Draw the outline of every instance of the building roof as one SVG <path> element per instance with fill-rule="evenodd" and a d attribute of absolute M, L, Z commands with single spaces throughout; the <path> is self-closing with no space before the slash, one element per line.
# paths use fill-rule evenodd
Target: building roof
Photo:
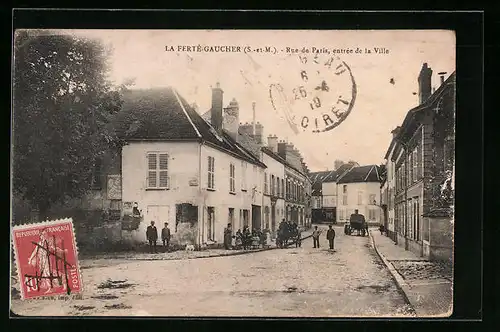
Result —
<path fill-rule="evenodd" d="M 369 165 L 365 166 L 354 167 L 337 180 L 337 183 L 349 183 L 370 182 L 381 182 L 381 175 L 380 177 L 381 171 L 380 166 L 376 165 Z"/>
<path fill-rule="evenodd" d="M 334 171 L 330 172 L 330 173 L 323 181 L 323 183 L 336 182 L 340 176 L 341 176 L 346 172 L 351 169 L 354 165 L 350 164 L 344 164 L 342 165 Z"/>
<path fill-rule="evenodd" d="M 285 161 L 281 156 L 276 153 L 275 153 L 267 147 L 265 147 L 265 146 L 261 148 L 262 153 L 263 152 L 272 158 L 281 163 L 284 164 L 286 163 L 286 159 Z"/>
<path fill-rule="evenodd" d="M 442 96 L 445 91 L 450 88 L 454 88 L 456 72 L 454 71 L 438 88 L 435 92 L 431 94 L 427 100 L 421 104 L 410 110 L 408 112 L 405 117 L 401 126 L 401 130 L 399 130 L 396 136 L 396 141 L 402 141 L 403 136 L 407 135 L 407 132 L 410 127 L 412 127 L 412 123 L 414 123 L 416 115 L 430 108 L 437 102 L 439 97 Z"/>
<path fill-rule="evenodd" d="M 122 109 L 116 116 L 114 120 L 115 130 L 118 136 L 127 141 L 140 140 L 198 140 L 206 142 L 224 151 L 250 163 L 265 167 L 263 163 L 244 147 L 239 144 L 225 132 L 219 133 L 209 124 L 172 88 L 135 89 L 127 91 L 124 95 Z"/>

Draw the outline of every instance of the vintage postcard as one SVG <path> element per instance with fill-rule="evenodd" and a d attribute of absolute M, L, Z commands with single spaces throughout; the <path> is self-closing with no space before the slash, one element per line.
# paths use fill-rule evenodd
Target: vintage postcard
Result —
<path fill-rule="evenodd" d="M 447 317 L 453 313 L 454 164 L 455 154 L 455 32 L 439 30 L 16 30 L 14 44 L 13 99 L 13 152 L 11 310 L 17 316 L 298 317 Z M 78 292 L 80 297 L 53 297 Z"/>

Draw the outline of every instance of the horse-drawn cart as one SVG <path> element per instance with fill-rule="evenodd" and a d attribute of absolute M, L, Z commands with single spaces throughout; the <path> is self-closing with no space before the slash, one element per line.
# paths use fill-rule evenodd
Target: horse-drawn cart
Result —
<path fill-rule="evenodd" d="M 344 233 L 347 235 L 352 235 L 353 231 L 357 231 L 357 235 L 365 236 L 368 235 L 368 230 L 367 223 L 365 219 L 364 215 L 356 213 L 352 214 L 351 214 L 349 223 L 344 226 Z"/>
<path fill-rule="evenodd" d="M 290 244 L 294 243 L 297 248 L 301 246 L 301 233 L 297 225 L 285 222 L 281 222 L 278 228 L 276 241 L 276 245 L 280 248 L 286 247 Z"/>

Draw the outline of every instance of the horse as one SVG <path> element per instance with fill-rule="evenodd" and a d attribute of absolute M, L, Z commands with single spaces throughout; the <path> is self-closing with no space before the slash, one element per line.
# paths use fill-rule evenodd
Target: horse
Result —
<path fill-rule="evenodd" d="M 277 233 L 277 237 L 276 241 L 277 245 L 281 248 L 288 245 L 288 242 L 290 239 L 295 240 L 296 247 L 299 247 L 301 245 L 300 236 L 300 232 L 299 232 L 297 227 L 293 225 L 291 225 L 285 222 L 281 222 L 279 226 Z"/>

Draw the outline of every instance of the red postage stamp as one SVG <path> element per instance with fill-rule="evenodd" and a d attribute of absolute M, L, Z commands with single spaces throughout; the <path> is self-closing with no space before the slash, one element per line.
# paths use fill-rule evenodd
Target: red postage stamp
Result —
<path fill-rule="evenodd" d="M 13 239 L 16 263 L 22 299 L 27 299 L 39 297 L 82 293 L 82 283 L 78 260 L 78 254 L 73 226 L 72 219 L 63 219 L 34 224 L 17 226 L 13 228 Z"/>

